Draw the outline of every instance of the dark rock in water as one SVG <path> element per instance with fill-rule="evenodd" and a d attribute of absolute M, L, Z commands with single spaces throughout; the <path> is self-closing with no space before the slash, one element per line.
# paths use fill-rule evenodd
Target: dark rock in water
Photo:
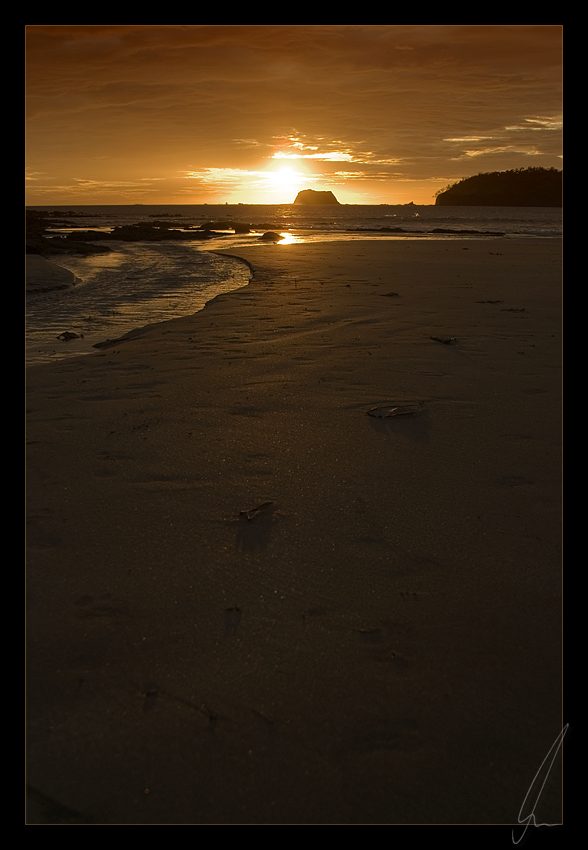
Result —
<path fill-rule="evenodd" d="M 338 205 L 339 202 L 331 191 L 318 191 L 310 189 L 300 191 L 297 195 L 294 204 L 311 205 Z"/>
<path fill-rule="evenodd" d="M 91 242 L 78 242 L 68 245 L 67 240 L 63 239 L 59 240 L 65 247 L 57 251 L 41 251 L 42 254 L 48 253 L 49 254 L 64 253 L 77 256 L 87 256 L 112 252 L 111 248 L 103 244 L 98 245 Z M 51 239 L 49 243 L 54 243 L 55 239 Z"/>
<path fill-rule="evenodd" d="M 115 227 L 112 232 L 107 237 L 112 240 L 131 241 L 183 241 L 192 240 L 197 237 L 193 231 L 187 232 L 175 229 L 167 229 L 159 227 L 155 227 L 151 224 L 134 224 Z"/>
<path fill-rule="evenodd" d="M 81 339 L 85 338 L 83 334 L 77 334 L 73 332 L 66 331 L 58 335 L 56 339 L 64 340 Z"/>
<path fill-rule="evenodd" d="M 285 238 L 280 234 L 272 231 L 268 231 L 258 238 L 263 241 L 274 242 L 279 241 Z"/>
<path fill-rule="evenodd" d="M 45 257 L 66 254 L 71 255 L 86 256 L 101 253 L 106 253 L 112 250 L 105 245 L 97 245 L 82 241 L 76 242 L 72 242 L 63 237 L 56 237 L 50 238 L 27 236 L 26 243 L 26 253 Z"/>
<path fill-rule="evenodd" d="M 163 229 L 175 228 L 190 229 L 194 226 L 178 221 L 166 221 L 155 219 L 152 221 L 137 222 L 135 226 L 142 225 L 140 226 L 152 227 L 165 228 Z"/>
<path fill-rule="evenodd" d="M 110 238 L 110 234 L 104 231 L 84 230 L 76 230 L 69 233 L 64 237 L 68 242 L 77 241 L 96 241 L 107 240 Z"/>
<path fill-rule="evenodd" d="M 281 225 L 275 222 L 261 222 L 259 223 L 252 223 L 251 228 L 256 231 L 277 231 Z"/>
<path fill-rule="evenodd" d="M 208 221 L 198 225 L 198 229 L 206 231 L 221 230 L 227 230 L 232 229 L 230 221 L 221 220 L 223 221 Z"/>

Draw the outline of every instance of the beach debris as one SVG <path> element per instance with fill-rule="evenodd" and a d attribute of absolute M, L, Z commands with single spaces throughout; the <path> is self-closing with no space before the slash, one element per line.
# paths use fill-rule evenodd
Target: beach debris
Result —
<path fill-rule="evenodd" d="M 424 401 L 416 403 L 392 403 L 385 405 L 372 408 L 367 411 L 367 415 L 377 418 L 390 418 L 403 415 L 418 414 L 424 410 Z"/>
<path fill-rule="evenodd" d="M 84 338 L 84 334 L 77 334 L 69 331 L 65 331 L 57 336 L 57 339 L 64 340 L 69 340 L 73 339 Z"/>
<path fill-rule="evenodd" d="M 438 341 L 446 345 L 453 344 L 457 342 L 457 338 L 447 335 L 431 335 L 430 338 L 431 340 Z"/>
<path fill-rule="evenodd" d="M 497 299 L 495 300 L 486 300 L 478 301 L 475 303 L 488 304 L 493 304 L 504 303 L 503 300 Z"/>
<path fill-rule="evenodd" d="M 400 297 L 398 292 L 389 292 L 388 293 L 382 294 L 380 294 L 380 297 Z"/>
<path fill-rule="evenodd" d="M 502 313 L 503 312 L 525 312 L 527 308 L 501 308 Z"/>
<path fill-rule="evenodd" d="M 240 516 L 248 521 L 252 521 L 254 519 L 259 515 L 268 511 L 268 509 L 275 503 L 272 501 L 266 501 L 255 507 L 251 509 L 247 510 L 241 510 L 239 513 Z"/>

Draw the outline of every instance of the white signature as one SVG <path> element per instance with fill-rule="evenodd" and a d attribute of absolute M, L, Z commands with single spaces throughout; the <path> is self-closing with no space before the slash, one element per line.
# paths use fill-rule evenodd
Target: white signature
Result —
<path fill-rule="evenodd" d="M 522 835 L 515 840 L 514 829 L 512 839 L 514 844 L 518 844 L 522 839 L 531 824 L 537 827 L 544 826 L 556 826 L 556 824 L 537 823 L 534 812 L 549 776 L 549 772 L 562 745 L 564 737 L 570 724 L 566 724 L 562 731 L 558 736 L 551 747 L 543 761 L 533 780 L 521 807 L 518 817 L 518 824 L 525 824 Z M 538 786 L 538 781 L 546 763 L 550 759 L 549 763 L 545 771 L 545 775 L 535 796 L 530 814 L 524 816 L 523 813 L 528 800 L 534 788 Z"/>

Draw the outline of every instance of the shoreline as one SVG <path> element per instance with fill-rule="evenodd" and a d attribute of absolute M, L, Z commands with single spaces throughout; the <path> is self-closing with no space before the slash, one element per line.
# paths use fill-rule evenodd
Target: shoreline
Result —
<path fill-rule="evenodd" d="M 167 279 L 158 280 L 157 271 L 151 271 L 150 290 L 153 300 L 145 302 L 145 289 L 141 288 L 140 272 L 134 276 L 139 282 L 138 292 L 126 287 L 124 281 L 113 281 L 109 293 L 107 280 L 102 302 L 100 288 L 86 290 L 84 284 L 96 273 L 91 261 L 89 268 L 72 254 L 55 261 L 33 254 L 34 259 L 27 267 L 27 304 L 25 334 L 25 367 L 93 353 L 130 333 L 134 334 L 150 325 L 192 315 L 202 309 L 207 301 L 222 293 L 243 286 L 251 273 L 250 266 L 239 258 L 219 251 L 198 252 L 200 262 L 212 264 L 210 274 L 201 274 L 197 281 L 174 288 L 174 279 L 170 290 L 166 290 Z M 49 310 L 43 308 L 44 300 L 35 298 L 38 293 L 50 293 L 63 288 L 76 290 L 49 300 Z M 190 273 L 191 267 L 181 256 L 176 278 L 181 281 L 183 274 Z M 120 300 L 111 290 L 118 283 L 125 293 Z M 227 257 L 230 261 L 229 267 L 219 272 L 218 264 L 226 266 Z M 167 255 L 162 250 L 160 260 Z M 156 263 L 159 252 L 155 251 Z"/>
<path fill-rule="evenodd" d="M 59 343 L 64 349 L 61 357 L 55 348 L 55 339 L 51 337 L 30 345 L 30 359 L 27 353 L 26 367 L 94 353 L 94 349 L 104 349 L 110 347 L 119 340 L 145 331 L 148 327 L 171 319 L 169 318 L 142 322 L 116 336 L 106 336 L 96 342 L 84 338 L 87 334 L 79 334 Z M 79 282 L 74 273 L 65 266 L 59 265 L 58 258 L 32 254 L 27 256 L 26 283 L 26 293 L 32 295 L 70 288 Z M 405 234 L 401 236 L 373 233 L 369 239 L 367 233 L 363 236 L 352 237 L 348 234 L 343 238 L 335 237 L 314 241 L 306 239 L 302 242 L 285 242 L 281 244 L 280 249 L 285 245 L 315 245 L 329 244 L 333 246 L 341 243 L 379 241 L 384 237 L 386 241 L 409 240 L 413 237 L 426 238 L 426 241 L 457 241 L 452 237 L 427 234 Z M 260 242 L 241 245 L 209 247 L 202 252 L 243 263 L 253 274 L 254 268 L 240 254 L 251 249 L 255 252 L 260 246 Z M 468 235 L 462 239 L 466 242 L 483 240 L 491 242 L 496 239 L 496 235 L 477 236 Z M 535 236 L 533 240 L 561 243 L 561 239 L 551 236 L 539 237 Z M 67 333 L 69 324 L 66 317 L 61 330 Z M 186 312 L 171 318 L 183 318 L 195 314 Z M 208 301 L 212 301 L 217 296 L 212 296 L 195 312 L 200 312 Z M 222 289 L 219 294 L 230 291 Z M 507 240 L 514 238 L 508 235 Z"/>
<path fill-rule="evenodd" d="M 196 314 L 148 328 L 91 356 L 28 367 L 28 561 L 29 783 L 35 791 L 28 823 L 53 823 L 48 799 L 62 806 L 59 823 L 250 824 L 515 823 L 528 786 L 561 728 L 560 402 L 561 254 L 552 240 L 373 241 L 247 248 L 225 252 L 256 270 L 248 286 L 217 296 Z M 424 401 L 424 411 L 395 418 L 372 418 L 371 407 Z M 558 786 L 544 791 L 542 822 L 561 822 Z M 431 337 L 456 337 L 451 345 Z"/>

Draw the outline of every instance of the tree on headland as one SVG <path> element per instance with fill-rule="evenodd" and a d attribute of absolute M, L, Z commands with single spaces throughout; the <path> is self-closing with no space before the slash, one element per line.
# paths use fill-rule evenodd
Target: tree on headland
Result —
<path fill-rule="evenodd" d="M 553 168 L 532 167 L 525 169 L 515 169 L 503 172 L 492 172 L 482 173 L 466 178 L 443 189 L 436 193 L 436 205 L 454 206 L 529 206 L 562 207 L 562 180 L 563 172 Z"/>

